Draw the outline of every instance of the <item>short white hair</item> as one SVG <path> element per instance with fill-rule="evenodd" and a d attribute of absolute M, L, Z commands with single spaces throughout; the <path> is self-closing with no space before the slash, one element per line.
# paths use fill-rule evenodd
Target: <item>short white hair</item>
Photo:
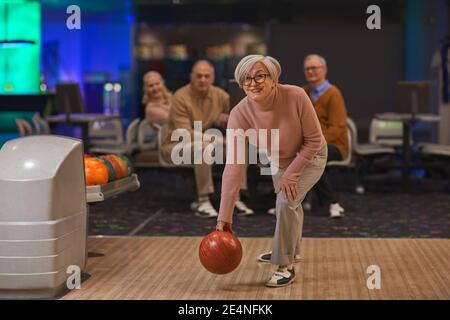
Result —
<path fill-rule="evenodd" d="M 274 58 L 270 56 L 256 55 L 249 55 L 241 59 L 236 68 L 234 74 L 235 79 L 241 88 L 242 87 L 246 76 L 255 63 L 260 62 L 267 68 L 268 72 L 275 83 L 278 83 L 279 78 L 281 74 L 281 67 L 278 61 Z"/>
<path fill-rule="evenodd" d="M 319 60 L 322 66 L 326 69 L 327 69 L 327 64 L 325 58 L 323 56 L 316 54 L 310 54 L 304 59 L 304 63 L 309 60 L 311 59 L 315 59 Z"/>

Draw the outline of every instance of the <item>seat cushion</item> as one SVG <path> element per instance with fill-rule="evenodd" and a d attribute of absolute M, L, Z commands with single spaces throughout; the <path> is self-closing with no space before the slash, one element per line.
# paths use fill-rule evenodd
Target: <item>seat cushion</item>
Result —
<path fill-rule="evenodd" d="M 395 149 L 391 147 L 387 147 L 381 146 L 374 144 L 361 144 L 356 148 L 355 149 L 355 153 L 358 155 L 369 156 L 367 155 L 388 154 L 393 154 L 395 153 Z"/>

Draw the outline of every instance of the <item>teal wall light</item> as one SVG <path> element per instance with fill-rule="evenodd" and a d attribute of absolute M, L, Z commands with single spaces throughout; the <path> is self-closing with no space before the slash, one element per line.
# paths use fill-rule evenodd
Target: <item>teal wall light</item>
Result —
<path fill-rule="evenodd" d="M 40 92 L 40 56 L 41 34 L 41 12 L 40 3 L 36 1 L 0 0 L 0 94 L 36 94 Z"/>

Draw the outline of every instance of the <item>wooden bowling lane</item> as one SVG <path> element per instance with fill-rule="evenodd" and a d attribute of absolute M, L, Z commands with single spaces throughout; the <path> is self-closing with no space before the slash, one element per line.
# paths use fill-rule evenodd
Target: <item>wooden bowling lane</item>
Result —
<path fill-rule="evenodd" d="M 243 260 L 240 265 L 233 273 L 221 276 L 210 274 L 200 264 L 198 257 L 198 248 L 201 238 L 193 237 L 90 237 L 88 243 L 89 251 L 105 253 L 102 257 L 89 258 L 86 271 L 92 276 L 82 284 L 80 289 L 69 292 L 62 299 L 204 299 L 244 299 L 412 299 L 450 299 L 450 239 L 393 239 L 307 238 L 303 240 L 303 262 L 296 264 L 297 278 L 293 285 L 282 288 L 267 288 L 263 285 L 271 273 L 272 265 L 256 262 L 256 256 L 271 247 L 271 238 L 240 238 L 244 252 Z M 368 276 L 367 267 L 371 265 L 379 265 L 381 273 L 381 289 L 368 289 L 366 283 Z"/>

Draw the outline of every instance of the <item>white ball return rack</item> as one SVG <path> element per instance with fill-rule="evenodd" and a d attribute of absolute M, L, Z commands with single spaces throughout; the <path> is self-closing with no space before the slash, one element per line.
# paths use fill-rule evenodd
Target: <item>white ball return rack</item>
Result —
<path fill-rule="evenodd" d="M 101 186 L 85 186 L 85 180 L 83 158 L 83 143 L 77 139 L 52 135 L 41 135 L 20 138 L 9 141 L 0 149 L 0 299 L 54 298 L 69 290 L 68 281 L 75 270 L 83 271 L 87 261 L 88 205 L 108 199 L 129 191 L 137 190 L 140 185 L 136 174 Z"/>

